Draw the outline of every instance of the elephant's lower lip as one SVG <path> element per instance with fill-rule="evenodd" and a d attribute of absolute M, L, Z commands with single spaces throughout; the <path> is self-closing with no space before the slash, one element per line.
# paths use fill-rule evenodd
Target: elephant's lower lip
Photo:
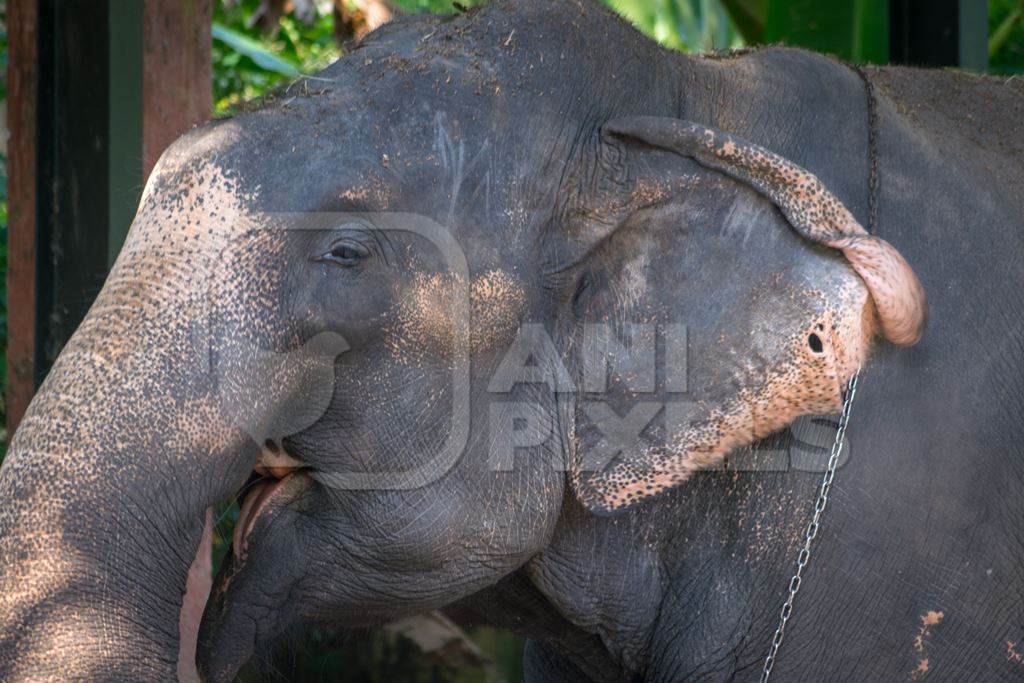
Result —
<path fill-rule="evenodd" d="M 280 479 L 266 478 L 257 481 L 250 489 L 243 499 L 239 515 L 233 531 L 232 546 L 236 559 L 241 559 L 242 552 L 247 538 L 260 514 L 278 491 L 290 480 L 292 475 L 289 474 Z"/>

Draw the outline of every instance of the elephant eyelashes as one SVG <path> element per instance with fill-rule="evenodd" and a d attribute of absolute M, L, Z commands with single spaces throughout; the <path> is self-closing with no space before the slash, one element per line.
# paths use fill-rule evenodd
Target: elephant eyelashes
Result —
<path fill-rule="evenodd" d="M 581 313 L 586 297 L 587 291 L 590 287 L 590 278 L 585 274 L 580 278 L 575 291 L 572 297 L 571 302 L 572 309 L 578 314 Z"/>
<path fill-rule="evenodd" d="M 808 343 L 813 353 L 821 353 L 823 350 L 823 344 L 821 339 L 817 333 L 811 333 L 808 338 Z"/>
<path fill-rule="evenodd" d="M 328 263 L 342 267 L 348 267 L 353 266 L 369 257 L 369 250 L 361 244 L 350 240 L 345 240 L 334 243 L 329 251 L 315 259 L 319 262 Z"/>

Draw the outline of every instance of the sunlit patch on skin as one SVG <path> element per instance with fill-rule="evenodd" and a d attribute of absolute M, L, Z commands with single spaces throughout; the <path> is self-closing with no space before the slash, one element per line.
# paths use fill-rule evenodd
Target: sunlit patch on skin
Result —
<path fill-rule="evenodd" d="M 373 182 L 359 186 L 346 188 L 339 195 L 341 199 L 360 205 L 372 205 L 380 210 L 388 206 L 393 197 L 393 190 L 382 180 L 376 178 Z"/>
<path fill-rule="evenodd" d="M 169 437 L 167 442 L 169 452 L 178 456 L 182 461 L 183 466 L 189 462 L 191 449 L 209 453 L 223 452 L 233 447 L 237 437 L 228 430 L 210 429 L 211 425 L 225 424 L 225 417 L 219 407 L 204 399 L 186 399 L 183 403 L 182 408 L 175 417 L 176 427 Z"/>
<path fill-rule="evenodd" d="M 470 286 L 471 346 L 475 351 L 509 344 L 514 337 L 526 306 L 526 297 L 522 288 L 506 270 L 494 269 L 474 278 Z"/>
<path fill-rule="evenodd" d="M 422 355 L 450 357 L 455 329 L 453 315 L 455 298 L 465 285 L 460 277 L 447 274 L 425 275 L 417 272 L 399 305 L 395 322 L 387 331 L 387 343 L 403 362 L 413 362 Z M 507 344 L 515 335 L 526 304 L 525 293 L 514 277 L 504 270 L 493 269 L 472 279 L 469 287 L 470 299 L 470 345 L 472 350 L 478 351 Z"/>
<path fill-rule="evenodd" d="M 104 630 L 101 616 L 94 611 L 81 611 L 70 605 L 60 605 L 60 593 L 53 593 L 46 604 L 53 605 L 52 612 L 57 627 L 49 630 L 42 637 L 36 647 L 19 659 L 8 672 L 13 680 L 31 680 L 39 671 L 49 671 L 53 661 L 47 661 L 57 652 L 63 657 L 71 657 L 87 664 L 81 670 L 90 672 L 90 678 L 102 679 L 105 672 L 99 664 L 93 665 L 88 663 L 98 660 L 93 651 L 98 638 L 103 638 Z"/>
<path fill-rule="evenodd" d="M 386 342 L 398 358 L 405 358 L 407 363 L 414 363 L 419 357 L 449 357 L 453 350 L 453 322 L 452 318 L 454 287 L 466 285 L 454 276 L 443 274 L 431 274 L 415 273 L 398 306 L 394 323 L 389 326 L 386 332 Z"/>

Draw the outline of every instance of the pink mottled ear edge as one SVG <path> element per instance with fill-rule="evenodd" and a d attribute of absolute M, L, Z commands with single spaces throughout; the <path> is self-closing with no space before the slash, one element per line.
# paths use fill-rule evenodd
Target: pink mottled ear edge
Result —
<path fill-rule="evenodd" d="M 895 247 L 884 240 L 871 236 L 857 236 L 840 239 L 835 245 L 839 248 L 867 286 L 874 304 L 883 336 L 896 346 L 905 347 L 913 346 L 921 339 L 928 323 L 928 308 L 926 295 L 922 285 L 909 265 Z"/>
<path fill-rule="evenodd" d="M 928 315 L 927 299 L 923 287 L 909 264 L 891 244 L 868 233 L 843 204 L 815 175 L 781 156 L 753 143 L 710 127 L 673 118 L 639 116 L 616 119 L 605 124 L 602 129 L 607 134 L 628 138 L 690 158 L 704 166 L 721 172 L 754 188 L 776 205 L 797 232 L 810 241 L 841 250 L 863 280 L 872 297 L 883 336 L 896 346 L 907 347 L 919 342 L 927 325 Z"/>

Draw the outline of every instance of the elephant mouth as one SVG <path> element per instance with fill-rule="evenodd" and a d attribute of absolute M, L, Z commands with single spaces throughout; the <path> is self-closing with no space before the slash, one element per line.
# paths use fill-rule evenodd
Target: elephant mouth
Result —
<path fill-rule="evenodd" d="M 240 505 L 240 512 L 233 531 L 232 547 L 236 559 L 241 559 L 246 541 L 254 526 L 257 519 L 278 492 L 282 489 L 292 476 L 290 473 L 281 478 L 269 477 L 262 477 L 249 487 Z"/>
<path fill-rule="evenodd" d="M 267 440 L 263 447 L 258 461 L 251 475 L 239 495 L 240 512 L 233 531 L 232 546 L 235 559 L 241 559 L 244 553 L 246 541 L 258 519 L 271 502 L 294 478 L 295 474 L 305 469 L 304 463 L 293 455 L 282 443 Z"/>

